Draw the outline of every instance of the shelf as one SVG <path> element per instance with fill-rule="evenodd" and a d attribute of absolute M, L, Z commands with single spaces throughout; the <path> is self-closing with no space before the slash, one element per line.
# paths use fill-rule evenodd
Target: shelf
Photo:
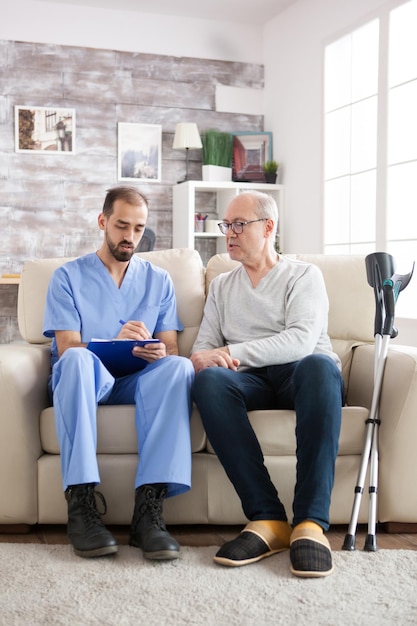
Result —
<path fill-rule="evenodd" d="M 196 181 L 192 180 L 177 184 L 173 188 L 173 248 L 196 248 L 197 243 L 204 262 L 214 254 L 226 252 L 226 237 L 219 232 L 194 232 L 195 213 L 209 214 L 210 218 L 221 221 L 230 202 L 239 195 L 241 191 L 254 190 L 264 192 L 273 196 L 277 203 L 279 214 L 277 242 L 282 250 L 283 248 L 285 214 L 284 203 L 284 186 L 280 184 L 258 183 L 244 183 L 228 181 Z"/>
<path fill-rule="evenodd" d="M 20 276 L 18 277 L 0 277 L 0 285 L 19 285 L 20 283 Z"/>
<path fill-rule="evenodd" d="M 216 181 L 198 181 L 190 180 L 177 184 L 180 186 L 189 185 L 201 191 L 212 191 L 236 189 L 254 189 L 267 192 L 268 191 L 283 189 L 283 185 L 266 183 L 223 181 L 220 182 Z"/>

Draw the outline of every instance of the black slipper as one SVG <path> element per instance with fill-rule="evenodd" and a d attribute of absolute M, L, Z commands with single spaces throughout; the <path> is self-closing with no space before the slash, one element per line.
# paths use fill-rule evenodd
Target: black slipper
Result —
<path fill-rule="evenodd" d="M 298 577 L 324 577 L 330 575 L 333 571 L 332 557 L 329 542 L 322 532 L 303 528 L 294 530 L 291 536 L 290 554 L 291 566 L 291 572 Z"/>

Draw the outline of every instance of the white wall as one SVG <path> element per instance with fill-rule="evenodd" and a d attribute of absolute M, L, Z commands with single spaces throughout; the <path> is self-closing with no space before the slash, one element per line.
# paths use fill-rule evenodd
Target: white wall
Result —
<path fill-rule="evenodd" d="M 322 129 L 323 49 L 325 43 L 372 16 L 372 12 L 388 2 L 385 0 L 300 0 L 279 14 L 263 27 L 256 25 L 175 17 L 61 4 L 39 0 L 13 0 L 2 14 L 0 22 L 0 39 L 81 46 L 256 63 L 265 63 L 266 83 L 264 98 L 257 96 L 250 112 L 265 113 L 265 130 L 272 130 L 274 137 L 274 157 L 284 165 L 282 181 L 286 186 L 285 252 L 322 252 Z M 242 98 L 230 91 L 223 93 L 222 110 L 233 110 Z"/>
<path fill-rule="evenodd" d="M 100 9 L 69 4 L 65 5 L 35 0 L 10 0 L 1 12 L 0 25 L 0 39 L 69 45 L 120 50 L 176 56 L 183 56 L 255 63 L 263 63 L 262 27 L 257 25 L 157 15 L 125 11 Z"/>
<path fill-rule="evenodd" d="M 384 5 L 391 7 L 401 4 L 403 0 L 301 0 L 266 25 L 264 35 L 264 57 L 266 76 L 265 103 L 265 127 L 274 133 L 274 157 L 283 163 L 286 192 L 285 253 L 321 253 L 323 236 L 322 211 L 323 204 L 322 187 L 323 124 L 322 119 L 323 91 L 323 48 L 325 44 L 375 16 L 375 12 Z M 417 320 L 396 319 L 399 334 L 394 343 L 417 346 Z"/>
<path fill-rule="evenodd" d="M 372 16 L 372 11 L 385 4 L 387 0 L 300 0 L 266 25 L 264 35 L 264 53 L 266 77 L 265 108 L 265 127 L 274 133 L 274 157 L 283 163 L 286 193 L 285 252 L 322 253 L 322 141 L 323 125 L 322 121 L 323 87 L 323 47 L 330 40 L 351 29 Z"/>
<path fill-rule="evenodd" d="M 323 46 L 338 35 L 373 17 L 373 12 L 385 4 L 399 4 L 402 0 L 300 0 L 278 15 L 264 27 L 227 22 L 187 19 L 69 5 L 61 5 L 35 0 L 12 0 L 2 12 L 0 23 L 0 39 L 17 40 L 133 51 L 264 64 L 266 73 L 265 104 L 265 129 L 274 133 L 274 158 L 283 163 L 283 181 L 286 186 L 285 252 L 305 252 L 316 253 L 322 251 L 322 129 Z M 401 343 L 417 344 L 416 321 L 407 322 L 403 330 L 399 319 Z M 235 99 L 230 94 L 230 104 L 233 109 Z"/>

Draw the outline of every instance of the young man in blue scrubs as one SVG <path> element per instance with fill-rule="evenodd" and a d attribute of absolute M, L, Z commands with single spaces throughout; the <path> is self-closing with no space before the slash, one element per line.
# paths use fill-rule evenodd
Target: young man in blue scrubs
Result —
<path fill-rule="evenodd" d="M 54 407 L 57 433 L 60 445 L 63 486 L 68 506 L 68 537 L 76 553 L 83 557 L 95 557 L 117 552 L 116 540 L 104 525 L 95 503 L 95 487 L 100 481 L 96 455 L 96 405 L 134 404 L 138 443 L 139 460 L 135 480 L 135 506 L 131 527 L 130 544 L 142 549 L 145 558 L 157 560 L 178 558 L 180 547 L 166 529 L 162 515 L 162 499 L 188 491 L 191 483 L 191 454 L 189 424 L 191 407 L 190 390 L 195 373 L 189 359 L 178 356 L 177 332 L 183 329 L 177 313 L 173 284 L 167 272 L 134 255 L 134 251 L 142 237 L 148 216 L 147 198 L 133 187 L 116 187 L 108 191 L 98 223 L 104 235 L 102 244 L 98 251 L 69 262 L 54 271 L 48 290 L 44 322 L 44 335 L 52 338 L 52 371 L 50 386 Z M 133 354 L 147 362 L 147 366 L 134 373 L 115 379 L 95 354 L 85 347 L 93 337 L 141 340 L 156 338 L 161 342 L 133 348 Z"/>

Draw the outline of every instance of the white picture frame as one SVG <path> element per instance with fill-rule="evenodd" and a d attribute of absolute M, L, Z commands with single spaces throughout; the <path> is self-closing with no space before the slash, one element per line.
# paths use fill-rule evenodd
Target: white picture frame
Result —
<path fill-rule="evenodd" d="M 75 153 L 75 134 L 76 126 L 75 119 L 76 115 L 75 109 L 56 107 L 45 107 L 15 106 L 15 151 L 21 153 L 34 153 L 71 155 Z"/>
<path fill-rule="evenodd" d="M 161 182 L 162 125 L 121 122 L 118 125 L 118 180 L 123 181 L 130 181 L 152 183 Z"/>

